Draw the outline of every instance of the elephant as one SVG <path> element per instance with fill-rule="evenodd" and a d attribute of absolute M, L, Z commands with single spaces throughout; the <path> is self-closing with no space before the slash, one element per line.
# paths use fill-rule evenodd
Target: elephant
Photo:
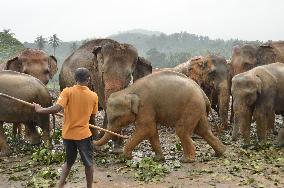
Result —
<path fill-rule="evenodd" d="M 279 130 L 277 140 L 276 142 L 278 147 L 283 147 L 284 145 L 284 127 L 283 127 Z"/>
<path fill-rule="evenodd" d="M 236 46 L 233 48 L 231 62 L 227 65 L 229 65 L 230 78 L 230 82 L 233 77 L 238 74 L 250 70 L 254 67 L 277 62 L 284 63 L 284 41 L 271 41 L 261 45 L 251 44 L 246 44 L 242 46 Z M 233 108 L 230 110 L 232 111 L 230 119 L 231 123 L 233 120 Z"/>
<path fill-rule="evenodd" d="M 201 56 L 195 57 L 186 62 L 176 66 L 176 67 L 172 68 L 173 71 L 179 72 L 184 74 L 198 83 L 204 91 L 208 97 L 211 103 L 212 108 L 217 112 L 221 119 L 222 128 L 227 129 L 228 127 L 228 116 L 230 93 L 229 76 L 227 63 L 225 58 L 221 56 L 215 55 L 208 55 L 204 57 Z"/>
<path fill-rule="evenodd" d="M 231 78 L 236 75 L 240 73 L 245 72 L 257 66 L 259 66 L 273 63 L 277 62 L 284 63 L 284 41 L 278 41 L 276 42 L 268 42 L 264 44 L 258 46 L 254 44 L 246 44 L 240 47 L 241 46 L 236 46 L 233 48 L 232 57 L 230 65 L 230 68 Z"/>
<path fill-rule="evenodd" d="M 107 106 L 106 110 L 108 115 L 108 130 L 115 132 L 119 132 L 124 127 L 135 122 L 135 131 L 124 147 L 124 156 L 127 160 L 131 158 L 133 149 L 144 139 L 148 139 L 155 153 L 155 160 L 165 160 L 162 153 L 157 128 L 157 124 L 175 127 L 177 135 L 180 139 L 183 149 L 183 156 L 181 159 L 182 162 L 190 162 L 194 161 L 195 155 L 195 148 L 191 137 L 194 132 L 204 138 L 215 151 L 217 155 L 221 155 L 225 152 L 226 148 L 218 138 L 214 136 L 208 123 L 207 115 L 210 109 L 210 102 L 200 87 L 194 81 L 179 73 L 171 71 L 161 71 L 144 77 L 140 79 L 132 85 L 120 91 L 111 94 L 107 102 Z M 106 132 L 102 138 L 93 143 L 98 146 L 106 144 L 113 136 Z"/>
<path fill-rule="evenodd" d="M 131 45 L 127 44 L 122 44 L 110 39 L 95 39 L 97 40 L 92 40 L 84 44 L 66 59 L 63 64 L 59 77 L 60 88 L 62 91 L 65 87 L 69 87 L 75 84 L 74 76 L 75 68 L 84 67 L 90 70 L 91 74 L 91 80 L 89 86 L 90 90 L 97 92 L 99 99 L 99 104 L 102 109 L 106 110 L 106 102 L 111 93 L 118 91 L 125 88 L 133 81 L 135 81 L 144 76 L 152 72 L 152 68 L 151 63 L 138 56 L 137 50 Z M 104 119 L 104 127 L 107 125 L 106 116 Z M 122 144 L 120 142 L 116 142 L 116 148 Z"/>
<path fill-rule="evenodd" d="M 46 84 L 50 81 L 49 80 L 53 78 L 57 71 L 57 61 L 55 57 L 53 56 L 48 56 L 44 51 L 36 49 L 28 49 L 30 48 L 23 50 L 19 55 L 7 61 L 4 70 L 10 70 L 28 74 L 37 78 L 45 84 Z"/>
<path fill-rule="evenodd" d="M 232 82 L 232 86 L 231 90 L 234 100 L 233 104 L 234 112 L 234 118 L 233 141 L 238 137 L 239 129 L 240 128 L 241 135 L 244 141 L 244 146 L 248 146 L 250 143 L 250 131 L 252 116 L 255 118 L 257 127 L 257 134 L 259 142 L 265 142 L 268 127 L 274 127 L 275 114 L 283 114 L 284 110 L 284 64 L 280 63 L 274 63 L 270 64 L 256 67 L 247 72 L 241 73 L 233 77 Z"/>
<path fill-rule="evenodd" d="M 28 48 L 24 50 L 17 56 L 0 65 L 0 71 L 5 70 L 10 70 L 28 74 L 37 78 L 45 84 L 49 84 L 48 83 L 53 77 L 56 73 L 58 69 L 57 66 L 57 59 L 53 56 L 48 56 L 44 51 L 36 49 L 30 49 Z M 22 130 L 20 124 L 15 124 L 13 127 L 13 135 L 20 135 Z"/>
<path fill-rule="evenodd" d="M 0 96 L 0 136 L 0 144 L 1 154 L 6 155 L 9 149 L 5 138 L 3 126 L 3 122 L 10 123 L 23 123 L 27 126 L 30 131 L 31 135 L 31 144 L 36 144 L 40 143 L 40 136 L 36 129 L 35 125 L 41 127 L 43 134 L 43 139 L 46 144 L 49 145 L 51 144 L 50 130 L 50 124 L 49 115 L 45 115 L 37 114 L 34 110 L 33 106 L 28 106 L 17 101 Z M 0 92 L 20 99 L 31 103 L 34 102 L 39 104 L 44 107 L 48 107 L 52 105 L 52 100 L 47 88 L 45 86 L 41 81 L 29 75 L 13 71 L 0 71 Z"/>

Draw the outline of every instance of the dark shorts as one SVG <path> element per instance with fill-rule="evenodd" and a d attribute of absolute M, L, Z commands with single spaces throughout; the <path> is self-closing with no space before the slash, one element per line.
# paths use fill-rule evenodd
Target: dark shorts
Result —
<path fill-rule="evenodd" d="M 76 160 L 78 151 L 79 149 L 79 153 L 81 157 L 81 161 L 83 162 L 84 166 L 86 166 L 88 167 L 93 165 L 93 148 L 92 137 L 90 137 L 80 140 L 73 140 L 63 139 L 66 155 L 66 161 L 68 166 L 72 166 Z"/>

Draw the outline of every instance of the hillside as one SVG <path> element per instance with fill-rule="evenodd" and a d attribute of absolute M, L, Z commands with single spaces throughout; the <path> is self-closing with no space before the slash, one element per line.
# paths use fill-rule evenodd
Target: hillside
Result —
<path fill-rule="evenodd" d="M 201 36 L 184 32 L 178 33 L 174 33 L 169 35 L 156 31 L 149 31 L 141 29 L 136 29 L 123 32 L 113 35 L 108 37 L 123 43 L 128 43 L 133 45 L 137 48 L 140 55 L 143 56 L 152 62 L 154 67 L 172 67 L 184 61 L 193 56 L 200 55 L 205 55 L 209 53 L 219 54 L 225 56 L 228 60 L 231 55 L 231 50 L 234 45 L 241 44 L 249 42 L 250 41 L 243 41 L 235 39 L 228 40 L 224 40 L 220 39 L 213 40 L 206 36 Z M 60 66 L 66 58 L 73 52 L 72 44 L 76 44 L 76 47 L 78 47 L 87 40 L 78 41 L 62 42 L 56 51 L 56 56 L 59 61 Z M 47 53 L 52 54 L 53 52 L 50 46 L 46 45 L 44 49 Z M 36 48 L 36 45 L 33 43 L 24 43 L 25 47 Z"/>

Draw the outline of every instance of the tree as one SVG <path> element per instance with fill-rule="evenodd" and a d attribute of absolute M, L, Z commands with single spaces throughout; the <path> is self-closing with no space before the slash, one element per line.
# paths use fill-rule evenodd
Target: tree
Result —
<path fill-rule="evenodd" d="M 42 50 L 43 48 L 44 50 L 45 45 L 47 42 L 47 40 L 41 35 L 37 37 L 35 41 L 36 46 L 37 44 L 38 49 Z"/>
<path fill-rule="evenodd" d="M 54 34 L 50 37 L 49 41 L 49 45 L 52 46 L 53 50 L 53 54 L 55 57 L 55 54 L 56 48 L 60 45 L 61 41 L 57 36 L 58 35 Z"/>
<path fill-rule="evenodd" d="M 24 49 L 24 45 L 18 40 L 14 37 L 14 34 L 9 31 L 11 30 L 3 30 L 3 32 L 0 32 L 0 61 L 4 61 L 3 62 L 12 57 L 23 50 Z"/>
<path fill-rule="evenodd" d="M 77 47 L 77 43 L 76 42 L 72 42 L 70 48 L 72 53 L 76 51 Z"/>
<path fill-rule="evenodd" d="M 3 33 L 11 36 L 15 36 L 15 34 L 11 32 L 11 29 L 3 29 Z"/>

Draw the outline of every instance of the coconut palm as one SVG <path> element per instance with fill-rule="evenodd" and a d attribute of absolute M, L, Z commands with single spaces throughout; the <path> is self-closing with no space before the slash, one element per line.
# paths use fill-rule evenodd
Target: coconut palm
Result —
<path fill-rule="evenodd" d="M 43 48 L 44 50 L 45 45 L 47 42 L 47 40 L 41 35 L 37 37 L 35 41 L 36 46 L 37 44 L 38 49 L 42 50 Z"/>
<path fill-rule="evenodd" d="M 55 52 L 57 47 L 60 45 L 61 41 L 57 36 L 58 35 L 54 34 L 49 38 L 49 45 L 52 46 L 53 50 L 53 54 L 55 57 Z"/>

